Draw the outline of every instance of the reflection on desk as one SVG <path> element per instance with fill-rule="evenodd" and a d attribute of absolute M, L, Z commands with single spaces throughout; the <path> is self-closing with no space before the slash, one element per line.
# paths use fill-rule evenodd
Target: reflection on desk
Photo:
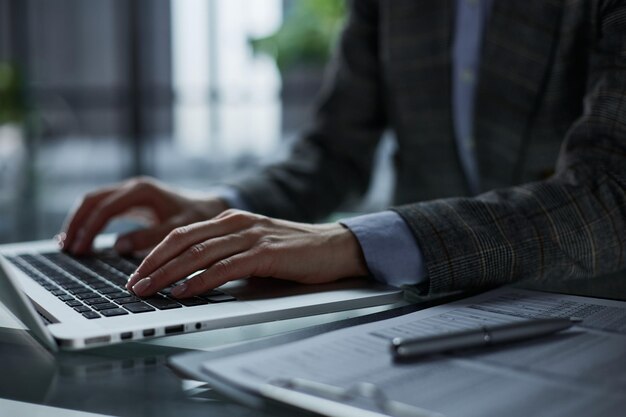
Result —
<path fill-rule="evenodd" d="M 234 416 L 290 416 L 294 414 L 277 408 L 264 414 L 233 403 L 218 395 L 206 385 L 181 380 L 165 364 L 169 356 L 194 349 L 204 349 L 252 339 L 323 323 L 371 313 L 392 307 L 385 306 L 261 324 L 165 338 L 144 343 L 130 343 L 76 353 L 71 352 L 51 353 L 44 348 L 8 316 L 0 317 L 0 321 L 7 327 L 0 328 L 0 367 L 4 370 L 0 376 L 0 398 L 115 416 L 148 416 L 153 417 L 178 415 L 191 416 L 223 415 Z M 0 416 L 5 411 L 0 408 Z"/>

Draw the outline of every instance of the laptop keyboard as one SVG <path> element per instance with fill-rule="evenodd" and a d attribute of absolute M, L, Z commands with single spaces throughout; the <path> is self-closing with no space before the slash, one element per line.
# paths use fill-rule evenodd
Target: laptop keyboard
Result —
<path fill-rule="evenodd" d="M 153 296 L 146 298 L 136 297 L 125 289 L 129 275 L 135 271 L 140 261 L 133 258 L 123 258 L 111 251 L 104 251 L 88 257 L 72 257 L 60 252 L 36 254 L 29 254 L 7 257 L 13 264 L 48 291 L 88 319 L 95 319 L 162 310 L 191 307 L 213 303 L 235 301 L 235 298 L 218 290 L 214 290 L 201 296 L 184 299 L 176 299 L 170 296 L 171 287 L 165 289 Z"/>

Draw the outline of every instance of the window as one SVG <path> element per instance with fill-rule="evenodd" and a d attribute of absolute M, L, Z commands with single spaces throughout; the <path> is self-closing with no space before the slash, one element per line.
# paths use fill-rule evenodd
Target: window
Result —
<path fill-rule="evenodd" d="M 0 122 L 0 214 L 0 242 L 49 237 L 58 231 L 66 214 L 76 199 L 88 190 L 138 174 L 153 175 L 180 185 L 203 188 L 226 175 L 254 168 L 281 143 L 280 76 L 271 58 L 253 54 L 247 38 L 271 33 L 281 24 L 283 5 L 281 0 L 189 0 L 181 1 L 155 0 L 85 2 L 80 0 L 0 0 L 0 61 L 21 74 L 29 115 L 14 123 Z"/>
<path fill-rule="evenodd" d="M 52 237 L 58 231 L 73 203 L 87 191 L 135 175 L 152 175 L 174 185 L 203 189 L 225 178 L 250 172 L 285 151 L 287 142 L 308 123 L 313 96 L 319 91 L 325 58 L 324 45 L 329 45 L 337 34 L 343 14 L 342 0 L 101 0 L 89 2 L 78 0 L 0 0 L 0 97 L 15 97 L 13 104 L 0 99 L 0 242 Z M 289 61 L 297 63 L 290 70 L 280 72 L 272 56 L 254 51 L 252 45 L 281 29 L 287 44 Z M 376 195 L 388 195 L 390 186 L 379 178 L 374 180 Z M 3 87 L 2 68 L 15 76 L 12 82 Z M 362 208 L 372 209 L 382 205 L 371 197 Z"/>

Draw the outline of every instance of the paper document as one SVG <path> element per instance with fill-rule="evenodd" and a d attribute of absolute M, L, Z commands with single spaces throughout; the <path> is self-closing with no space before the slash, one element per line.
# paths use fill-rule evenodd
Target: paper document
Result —
<path fill-rule="evenodd" d="M 333 415 L 364 415 L 368 413 L 404 416 L 437 415 L 470 417 L 475 416 L 605 416 L 622 415 L 626 409 L 626 302 L 504 288 L 488 292 L 475 297 L 390 319 L 349 328 L 263 350 L 207 362 L 203 367 L 207 374 L 230 384 L 301 406 Z M 408 337 L 442 333 L 540 317 L 577 317 L 583 319 L 582 323 L 558 334 L 518 343 L 477 349 L 460 353 L 432 356 L 411 364 L 395 364 L 390 353 L 390 340 L 396 336 Z M 349 414 L 352 406 L 360 409 L 360 413 Z"/>

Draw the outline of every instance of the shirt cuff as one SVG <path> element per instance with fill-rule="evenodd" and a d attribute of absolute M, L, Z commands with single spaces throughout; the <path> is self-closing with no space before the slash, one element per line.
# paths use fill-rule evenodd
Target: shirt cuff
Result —
<path fill-rule="evenodd" d="M 350 229 L 359 242 L 370 272 L 376 280 L 397 287 L 420 284 L 427 280 L 426 273 L 423 263 L 423 255 L 409 227 L 399 214 L 392 211 L 384 211 L 377 213 L 369 214 L 341 220 L 340 223 Z"/>
<path fill-rule="evenodd" d="M 233 187 L 224 185 L 225 186 L 220 186 L 211 187 L 210 191 L 225 202 L 231 209 L 235 209 L 247 211 L 252 211 L 250 206 L 245 200 L 237 189 Z"/>

